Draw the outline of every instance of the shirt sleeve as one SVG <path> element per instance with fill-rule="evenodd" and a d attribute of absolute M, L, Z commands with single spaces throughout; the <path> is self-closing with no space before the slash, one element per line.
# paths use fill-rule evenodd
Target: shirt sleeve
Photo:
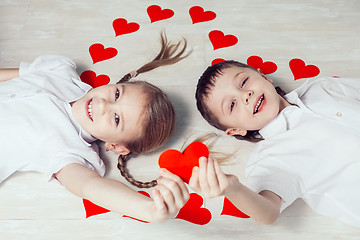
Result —
<path fill-rule="evenodd" d="M 282 200 L 281 211 L 282 211 L 295 201 L 296 199 L 301 197 L 303 192 L 302 182 L 300 178 L 296 172 L 292 170 L 284 164 L 277 159 L 272 157 L 268 157 L 257 160 L 256 163 L 251 164 L 246 167 L 246 180 L 247 186 L 253 191 L 257 193 L 266 190 L 271 191 L 279 196 Z"/>

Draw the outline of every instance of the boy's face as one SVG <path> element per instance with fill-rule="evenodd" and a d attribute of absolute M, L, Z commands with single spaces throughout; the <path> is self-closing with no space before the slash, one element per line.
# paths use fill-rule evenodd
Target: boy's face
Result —
<path fill-rule="evenodd" d="M 93 89 L 81 98 L 72 104 L 72 111 L 75 118 L 85 130 L 93 136 L 109 144 L 119 144 L 128 142 L 137 138 L 141 135 L 143 128 L 144 113 L 145 109 L 146 97 L 141 87 L 133 84 L 113 84 L 103 86 Z"/>
<path fill-rule="evenodd" d="M 288 104 L 276 91 L 272 83 L 272 81 L 253 69 L 237 67 L 236 66 L 222 70 L 222 74 L 215 79 L 215 84 L 205 101 L 206 105 L 222 124 L 227 127 L 226 133 L 229 135 L 246 135 L 246 130 L 259 130 L 262 128 L 278 115 L 279 112 Z"/>

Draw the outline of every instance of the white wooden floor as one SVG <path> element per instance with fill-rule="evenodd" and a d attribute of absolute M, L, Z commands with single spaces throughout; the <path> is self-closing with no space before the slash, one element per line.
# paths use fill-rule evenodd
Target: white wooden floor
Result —
<path fill-rule="evenodd" d="M 197 80 L 205 68 L 216 58 L 236 59 L 245 62 L 249 56 L 258 56 L 277 65 L 277 71 L 269 75 L 276 83 L 288 91 L 303 83 L 306 79 L 295 80 L 289 65 L 290 60 L 297 58 L 303 60 L 308 65 L 316 65 L 320 70 L 319 76 L 360 77 L 360 0 L 301 0 L 262 0 L 227 0 L 223 1 L 205 0 L 160 1 L 138 0 L 70 0 L 0 0 L 0 67 L 18 67 L 20 61 L 31 61 L 37 56 L 47 54 L 61 54 L 73 59 L 78 65 L 79 73 L 89 70 L 108 75 L 113 82 L 152 58 L 159 49 L 159 32 L 165 28 L 169 38 L 176 41 L 185 36 L 194 50 L 190 57 L 175 65 L 155 70 L 140 77 L 158 85 L 167 92 L 174 103 L 177 115 L 177 126 L 175 136 L 166 147 L 150 155 L 138 157 L 128 163 L 130 170 L 138 179 L 149 180 L 157 177 L 157 157 L 166 148 L 180 148 L 187 136 L 193 137 L 214 130 L 203 121 L 195 108 L 194 93 Z M 70 194 L 59 185 L 47 183 L 44 175 L 37 173 L 17 173 L 0 185 L 0 240 L 46 239 L 183 239 L 360 239 L 360 230 L 316 214 L 299 200 L 283 212 L 279 220 L 272 226 L 260 225 L 251 220 L 220 215 L 222 204 L 221 198 L 206 201 L 205 206 L 212 212 L 212 219 L 209 224 L 201 226 L 177 219 L 159 225 L 145 224 L 111 213 L 86 218 L 81 199 Z M 243 167 L 253 146 L 225 136 L 218 143 L 219 149 L 230 152 L 238 150 L 238 157 L 232 161 L 232 165 L 223 167 L 226 172 L 236 174 L 243 180 Z M 94 64 L 89 54 L 89 47 L 95 43 L 100 43 L 107 47 L 115 47 L 119 54 L 114 58 Z M 208 35 L 213 29 L 236 36 L 239 42 L 233 46 L 214 50 Z M 140 24 L 140 29 L 133 33 L 116 37 L 112 24 L 117 17 Z M 216 13 L 216 19 L 193 24 L 188 11 L 194 5 Z M 175 13 L 171 18 L 151 23 L 146 10 L 150 5 L 158 5 Z M 116 154 L 101 152 L 107 166 L 107 177 L 123 181 L 116 168 Z"/>

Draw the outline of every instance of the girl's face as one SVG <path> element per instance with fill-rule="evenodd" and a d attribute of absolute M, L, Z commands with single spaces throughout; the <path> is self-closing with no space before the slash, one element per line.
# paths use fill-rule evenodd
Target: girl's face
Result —
<path fill-rule="evenodd" d="M 113 84 L 103 86 L 93 89 L 81 98 L 72 104 L 72 111 L 75 118 L 86 131 L 96 138 L 113 145 L 125 143 L 133 140 L 141 136 L 145 110 L 146 96 L 141 87 L 133 84 Z"/>
<path fill-rule="evenodd" d="M 222 70 L 222 74 L 215 79 L 215 84 L 205 101 L 207 106 L 223 125 L 227 127 L 226 134 L 231 135 L 246 135 L 247 130 L 259 130 L 269 123 L 273 119 L 277 116 L 282 109 L 289 105 L 276 91 L 271 80 L 253 69 L 237 67 L 232 67 Z"/>

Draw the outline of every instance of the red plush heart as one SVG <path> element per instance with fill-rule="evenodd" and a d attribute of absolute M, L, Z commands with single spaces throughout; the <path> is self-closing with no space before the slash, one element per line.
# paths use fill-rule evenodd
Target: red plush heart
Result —
<path fill-rule="evenodd" d="M 192 170 L 194 166 L 199 166 L 199 158 L 203 156 L 208 157 L 209 153 L 207 146 L 200 142 L 193 142 L 186 148 L 183 154 L 177 150 L 173 149 L 169 149 L 165 151 L 160 155 L 158 163 L 161 168 L 165 168 L 174 174 L 178 175 L 184 182 L 188 183 L 190 178 L 192 174 Z"/>
<path fill-rule="evenodd" d="M 105 48 L 102 44 L 98 43 L 94 44 L 89 47 L 89 52 L 94 64 L 98 62 L 102 61 L 115 57 L 117 54 L 118 53 L 116 49 L 111 47 L 107 48 Z"/>
<path fill-rule="evenodd" d="M 218 30 L 214 30 L 209 33 L 209 38 L 213 46 L 214 50 L 221 48 L 228 47 L 235 45 L 238 41 L 237 37 L 233 35 L 225 35 L 222 31 Z"/>
<path fill-rule="evenodd" d="M 256 69 L 260 69 L 263 74 L 270 74 L 276 71 L 277 69 L 277 65 L 274 63 L 269 61 L 265 62 L 263 62 L 263 60 L 261 57 L 257 56 L 252 56 L 247 59 L 247 64 L 252 67 Z"/>
<path fill-rule="evenodd" d="M 190 198 L 186 204 L 181 209 L 176 217 L 176 219 L 182 219 L 189 222 L 196 224 L 203 225 L 209 223 L 212 217 L 211 213 L 208 209 L 200 207 L 203 205 L 203 198 L 199 195 L 195 193 L 190 193 Z"/>
<path fill-rule="evenodd" d="M 83 200 L 83 204 L 85 209 L 86 217 L 87 218 L 92 216 L 101 214 L 106 213 L 111 211 L 107 209 L 106 209 L 95 204 L 88 200 L 84 199 Z"/>
<path fill-rule="evenodd" d="M 96 74 L 94 71 L 89 70 L 82 72 L 82 74 L 80 75 L 80 79 L 84 82 L 88 84 L 94 88 L 104 85 L 108 84 L 110 82 L 110 78 L 106 75 L 100 75 L 96 76 Z"/>
<path fill-rule="evenodd" d="M 118 18 L 113 21 L 113 28 L 115 32 L 115 36 L 132 33 L 138 31 L 140 27 L 140 25 L 134 22 L 132 22 L 128 23 L 126 19 L 122 18 Z"/>
<path fill-rule="evenodd" d="M 174 15 L 174 11 L 170 9 L 161 9 L 161 7 L 157 5 L 152 5 L 147 8 L 147 12 L 149 17 L 151 21 L 151 23 L 162 20 L 170 18 Z"/>
<path fill-rule="evenodd" d="M 313 65 L 305 65 L 305 63 L 303 60 L 299 59 L 292 59 L 289 63 L 289 65 L 294 77 L 294 81 L 303 78 L 308 78 L 317 76 L 320 72 L 319 68 L 317 66 Z"/>
<path fill-rule="evenodd" d="M 210 11 L 203 11 L 205 10 L 201 7 L 199 6 L 195 6 L 190 8 L 189 13 L 192 20 L 193 24 L 197 23 L 202 22 L 210 21 L 216 18 L 216 14 L 214 12 Z"/>
<path fill-rule="evenodd" d="M 234 206 L 230 200 L 225 197 L 224 199 L 223 208 L 221 214 L 222 215 L 228 215 L 241 218 L 250 218 L 249 216 L 244 213 Z"/>
<path fill-rule="evenodd" d="M 224 60 L 226 59 L 218 58 L 216 59 L 214 59 L 211 64 L 212 65 L 214 65 L 218 63 L 226 61 Z"/>

